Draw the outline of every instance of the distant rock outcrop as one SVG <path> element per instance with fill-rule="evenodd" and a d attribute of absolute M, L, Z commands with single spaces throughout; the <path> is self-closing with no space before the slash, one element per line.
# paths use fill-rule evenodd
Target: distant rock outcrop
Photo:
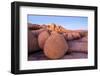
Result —
<path fill-rule="evenodd" d="M 28 29 L 31 30 L 36 30 L 42 28 L 39 24 L 34 24 L 28 23 Z"/>
<path fill-rule="evenodd" d="M 87 34 L 82 30 L 69 30 L 64 28 L 60 25 L 58 25 L 53 23 L 51 24 L 47 24 L 46 29 L 48 29 L 50 31 L 54 31 L 64 35 L 64 36 L 66 40 L 72 40 L 81 38 Z"/>

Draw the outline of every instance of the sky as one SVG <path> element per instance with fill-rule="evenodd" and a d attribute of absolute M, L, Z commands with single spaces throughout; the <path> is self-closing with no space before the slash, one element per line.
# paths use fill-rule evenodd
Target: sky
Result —
<path fill-rule="evenodd" d="M 28 23 L 37 24 L 48 24 L 53 23 L 58 24 L 62 26 L 67 29 L 72 29 L 73 30 L 80 29 L 87 30 L 88 28 L 88 17 L 84 17 L 72 16 L 53 16 L 39 15 L 28 15 Z"/>

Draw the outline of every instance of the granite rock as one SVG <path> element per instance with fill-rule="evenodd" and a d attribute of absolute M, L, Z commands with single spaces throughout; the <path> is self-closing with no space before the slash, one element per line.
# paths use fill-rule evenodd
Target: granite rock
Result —
<path fill-rule="evenodd" d="M 34 35 L 35 34 L 30 31 L 28 31 L 28 51 L 29 53 L 32 52 L 38 51 L 40 49 L 38 44 L 38 40 L 36 36 Z"/>
<path fill-rule="evenodd" d="M 46 41 L 44 47 L 44 52 L 45 56 L 46 56 L 51 59 L 57 59 L 63 57 L 68 50 L 68 44 L 67 44 L 65 39 L 64 39 L 63 35 L 59 34 L 56 32 L 52 32 L 50 36 Z"/>

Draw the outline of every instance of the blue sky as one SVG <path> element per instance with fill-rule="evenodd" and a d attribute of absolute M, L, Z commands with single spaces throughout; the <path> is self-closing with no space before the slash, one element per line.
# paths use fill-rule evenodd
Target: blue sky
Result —
<path fill-rule="evenodd" d="M 66 28 L 69 29 L 75 30 L 78 29 L 83 29 L 87 30 L 88 28 L 88 17 L 84 17 L 70 16 L 52 16 L 38 15 L 28 15 L 28 23 L 39 24 L 46 24 L 53 23 L 61 25 Z"/>

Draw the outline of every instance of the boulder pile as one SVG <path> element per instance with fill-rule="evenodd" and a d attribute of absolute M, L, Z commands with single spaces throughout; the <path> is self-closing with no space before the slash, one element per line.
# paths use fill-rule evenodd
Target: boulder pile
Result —
<path fill-rule="evenodd" d="M 87 47 L 88 42 L 87 39 L 87 31 L 79 30 L 70 30 L 66 29 L 59 25 L 53 23 L 51 24 L 44 25 L 32 24 L 28 24 L 28 51 L 29 53 L 40 50 L 41 49 L 43 50 L 44 54 L 47 58 L 53 59 L 57 59 L 61 58 L 68 52 L 82 52 L 87 53 L 88 48 Z"/>

